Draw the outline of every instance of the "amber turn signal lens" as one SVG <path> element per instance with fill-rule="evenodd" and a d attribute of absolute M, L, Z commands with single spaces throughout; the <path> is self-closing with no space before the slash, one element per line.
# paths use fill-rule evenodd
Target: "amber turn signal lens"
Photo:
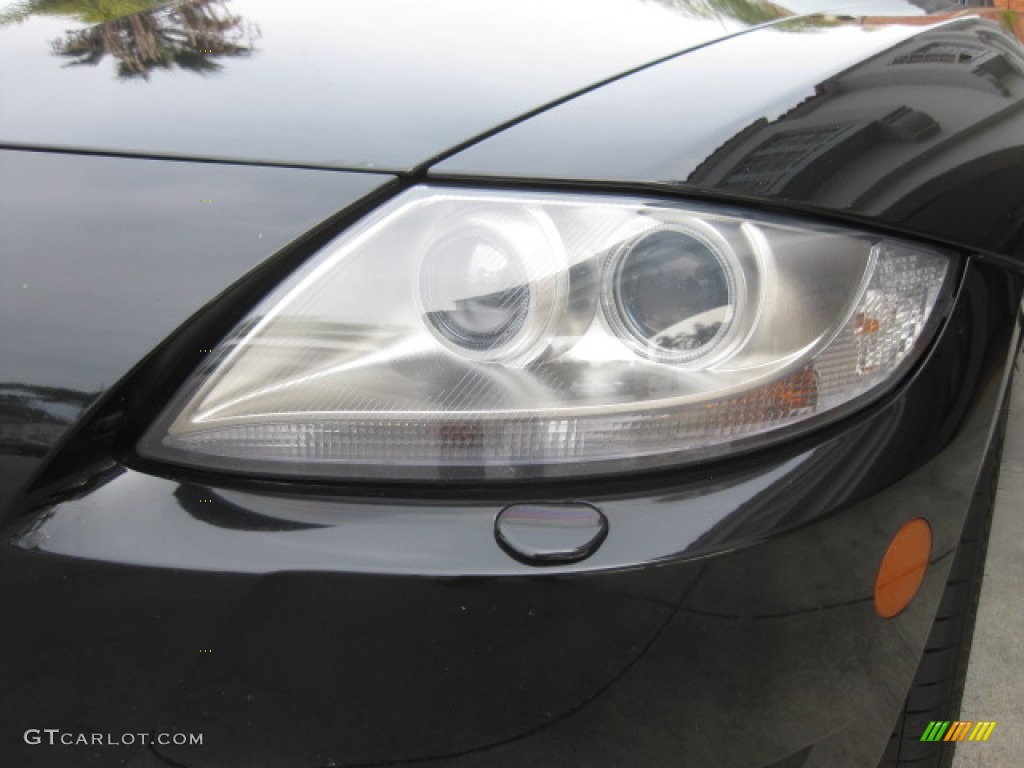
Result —
<path fill-rule="evenodd" d="M 919 517 L 911 520 L 901 527 L 892 540 L 879 568 L 874 593 L 875 611 L 883 618 L 891 618 L 902 612 L 915 596 L 923 580 L 931 556 L 932 536 L 930 525 L 925 519 Z"/>

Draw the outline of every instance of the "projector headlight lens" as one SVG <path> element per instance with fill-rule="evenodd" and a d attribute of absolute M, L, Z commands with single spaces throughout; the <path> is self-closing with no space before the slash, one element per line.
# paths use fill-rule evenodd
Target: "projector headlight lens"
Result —
<path fill-rule="evenodd" d="M 762 444 L 847 414 L 897 384 L 933 335 L 953 269 L 950 256 L 916 244 L 778 217 L 662 200 L 598 195 L 486 191 L 417 187 L 387 203 L 332 241 L 256 306 L 173 398 L 139 443 L 142 454 L 163 461 L 265 476 L 339 478 L 498 480 L 607 474 L 681 464 Z"/>
<path fill-rule="evenodd" d="M 564 310 L 565 259 L 556 228 L 541 210 L 482 206 L 476 210 L 461 211 L 457 220 L 440 222 L 419 267 L 421 308 L 428 327 L 446 347 L 474 359 L 510 362 L 518 360 L 524 362 L 544 351 L 546 332 L 555 318 Z"/>
<path fill-rule="evenodd" d="M 451 235 L 428 253 L 422 272 L 424 301 L 431 308 L 425 312 L 431 324 L 443 338 L 462 348 L 480 351 L 492 351 L 506 345 L 523 326 L 528 315 L 531 292 L 524 268 L 514 252 L 503 248 L 503 244 L 491 242 L 485 233 L 471 232 Z"/>
<path fill-rule="evenodd" d="M 665 227 L 646 232 L 626 242 L 614 255 L 609 266 L 611 271 L 606 288 L 605 306 L 610 322 L 626 343 L 643 356 L 669 363 L 682 363 L 697 359 L 716 349 L 728 335 L 737 308 L 738 290 L 736 283 L 742 279 L 742 272 L 731 265 L 723 254 L 729 245 L 716 246 L 709 237 L 677 227 Z"/>

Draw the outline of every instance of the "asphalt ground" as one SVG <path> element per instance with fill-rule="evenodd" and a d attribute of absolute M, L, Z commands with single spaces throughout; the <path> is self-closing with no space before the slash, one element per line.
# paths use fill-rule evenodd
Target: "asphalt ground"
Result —
<path fill-rule="evenodd" d="M 988 741 L 983 743 L 962 743 L 957 745 L 953 768 L 1021 768 L 1024 764 L 1024 376 L 1018 375 L 1011 401 L 1003 459 L 979 608 L 960 719 L 964 721 L 997 721 Z"/>

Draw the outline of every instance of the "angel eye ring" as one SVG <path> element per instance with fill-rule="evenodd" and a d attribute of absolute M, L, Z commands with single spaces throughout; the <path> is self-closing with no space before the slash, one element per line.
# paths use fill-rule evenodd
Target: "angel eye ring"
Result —
<path fill-rule="evenodd" d="M 684 364 L 705 358 L 716 351 L 720 351 L 736 325 L 738 307 L 742 306 L 742 275 L 727 256 L 730 251 L 728 244 L 720 243 L 694 229 L 679 225 L 665 225 L 642 233 L 625 242 L 610 255 L 602 299 L 606 320 L 621 339 L 635 352 L 657 362 Z"/>

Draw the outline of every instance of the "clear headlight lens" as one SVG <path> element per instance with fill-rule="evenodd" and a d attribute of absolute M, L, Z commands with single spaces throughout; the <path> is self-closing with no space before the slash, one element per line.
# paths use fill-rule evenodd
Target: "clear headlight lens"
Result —
<path fill-rule="evenodd" d="M 337 477 L 495 479 L 599 474 L 682 463 L 784 435 L 845 413 L 897 381 L 929 338 L 950 266 L 948 257 L 923 247 L 846 230 L 664 201 L 588 195 L 448 190 L 421 186 L 395 199 L 334 240 L 254 309 L 176 396 L 139 445 L 143 455 L 178 463 L 265 474 Z"/>

